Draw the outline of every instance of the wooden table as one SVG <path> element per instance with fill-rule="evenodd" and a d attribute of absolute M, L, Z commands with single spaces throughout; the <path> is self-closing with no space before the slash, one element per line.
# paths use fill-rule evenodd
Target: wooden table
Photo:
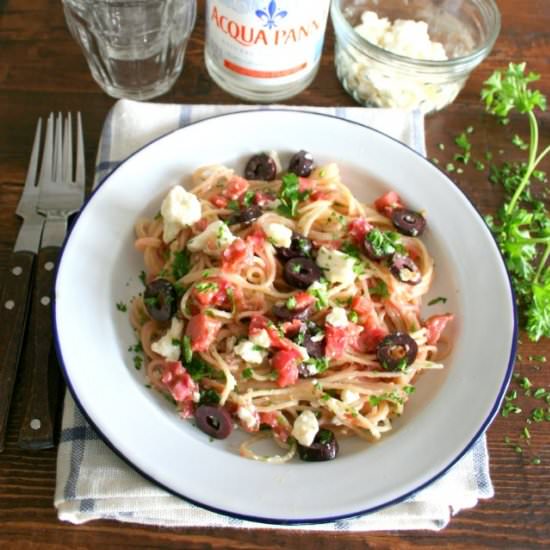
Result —
<path fill-rule="evenodd" d="M 13 549 L 43 546 L 48 548 L 167 547 L 191 549 L 263 549 L 273 547 L 311 549 L 355 549 L 371 547 L 455 546 L 524 548 L 550 545 L 550 436 L 547 423 L 531 425 L 532 444 L 520 455 L 504 444 L 505 435 L 516 440 L 525 419 L 497 416 L 488 433 L 495 497 L 457 515 L 443 532 L 344 534 L 301 534 L 296 531 L 249 531 L 225 529 L 163 529 L 100 521 L 77 527 L 59 522 L 53 505 L 56 451 L 29 452 L 18 449 L 16 439 L 21 416 L 21 398 L 25 383 L 23 368 L 12 408 L 7 449 L 0 457 L 0 547 Z M 25 176 L 37 117 L 53 111 L 79 110 L 84 114 L 88 172 L 92 174 L 97 142 L 104 118 L 115 101 L 103 93 L 92 79 L 80 51 L 67 31 L 59 0 L 0 0 L 0 271 L 4 270 L 20 224 L 14 214 Z M 471 124 L 476 128 L 471 138 L 477 150 L 503 151 L 503 158 L 516 158 L 520 153 L 509 141 L 515 132 L 526 135 L 525 121 L 514 119 L 509 127 L 501 127 L 481 110 L 479 96 L 481 84 L 495 68 L 503 67 L 510 61 L 527 61 L 530 69 L 544 75 L 538 86 L 546 95 L 550 95 L 550 3 L 546 0 L 497 0 L 503 15 L 503 31 L 491 55 L 473 75 L 453 106 L 427 119 L 426 128 L 429 157 L 438 157 L 443 166 L 453 158 L 453 138 Z M 184 73 L 173 90 L 158 101 L 185 103 L 236 103 L 235 99 L 221 91 L 208 77 L 203 61 L 203 5 L 200 1 L 200 14 L 189 46 Z M 341 88 L 333 68 L 333 31 L 329 26 L 320 73 L 310 88 L 287 103 L 298 105 L 353 105 L 353 101 Z M 462 174 L 451 175 L 484 214 L 495 209 L 501 197 L 484 174 L 468 166 Z M 531 379 L 535 387 L 550 387 L 550 365 L 528 360 L 531 355 L 550 355 L 550 341 L 533 344 L 522 334 L 516 370 Z M 543 115 L 541 133 L 545 145 L 550 138 L 550 116 Z M 535 401 L 522 398 L 519 403 L 530 411 Z M 541 457 L 541 465 L 530 463 L 533 456 Z M 487 337 L 498 337 L 487 326 Z M 443 152 L 437 144 L 446 144 Z M 548 160 L 543 168 L 550 170 Z"/>

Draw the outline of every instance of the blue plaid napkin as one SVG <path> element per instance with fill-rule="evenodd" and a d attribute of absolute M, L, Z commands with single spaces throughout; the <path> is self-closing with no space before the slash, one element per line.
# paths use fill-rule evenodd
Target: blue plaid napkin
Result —
<path fill-rule="evenodd" d="M 167 493 L 142 477 L 111 451 L 88 424 L 68 393 L 65 399 L 61 439 L 58 453 L 55 504 L 60 519 L 79 524 L 95 519 L 115 519 L 120 521 L 163 526 L 208 526 L 242 528 L 266 528 L 277 527 L 227 517 L 197 507 Z M 489 462 L 485 436 L 484 436 L 441 478 L 401 503 L 361 517 L 323 524 L 283 528 L 291 529 L 329 531 L 361 531 L 419 529 L 439 530 L 446 526 L 453 514 L 476 505 L 479 499 L 490 498 L 494 493 L 489 473 Z M 167 105 L 119 100 L 110 112 L 105 122 L 99 145 L 96 166 L 96 185 L 119 163 L 138 148 L 159 136 L 197 120 L 222 113 L 253 108 L 244 106 Z M 395 110 L 352 108 L 306 108 L 299 109 L 325 112 L 358 121 L 383 131 L 425 154 L 423 118 L 420 113 Z"/>

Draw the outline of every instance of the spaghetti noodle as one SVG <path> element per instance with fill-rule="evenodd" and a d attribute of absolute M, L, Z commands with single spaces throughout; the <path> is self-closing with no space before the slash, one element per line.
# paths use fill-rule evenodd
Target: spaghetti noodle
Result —
<path fill-rule="evenodd" d="M 420 314 L 421 299 L 429 289 L 433 274 L 433 261 L 419 237 L 425 223 L 424 216 L 406 209 L 395 192 L 386 193 L 371 206 L 360 203 L 341 180 L 336 163 L 312 169 L 307 177 L 286 173 L 272 181 L 244 179 L 222 165 L 201 168 L 193 174 L 190 193 L 177 186 L 168 193 L 158 217 L 137 221 L 135 247 L 143 253 L 147 287 L 144 294 L 133 298 L 129 316 L 144 351 L 147 377 L 152 386 L 173 400 L 183 418 L 195 416 L 199 427 L 214 437 L 226 437 L 234 422 L 254 436 L 241 446 L 242 456 L 279 463 L 292 459 L 297 449 L 304 460 L 322 460 L 335 457 L 339 438 L 354 435 L 374 442 L 391 429 L 391 418 L 401 413 L 414 388 L 413 381 L 422 370 L 443 368 L 437 359 L 439 337 L 451 315 L 443 315 L 424 320 Z M 256 441 L 270 437 L 283 449 L 280 455 L 265 457 L 252 450 Z"/>

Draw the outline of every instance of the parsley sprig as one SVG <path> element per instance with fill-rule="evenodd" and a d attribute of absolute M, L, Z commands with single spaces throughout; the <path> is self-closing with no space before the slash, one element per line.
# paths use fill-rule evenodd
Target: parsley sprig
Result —
<path fill-rule="evenodd" d="M 278 195 L 280 202 L 278 209 L 279 213 L 287 217 L 291 217 L 292 218 L 296 216 L 299 202 L 306 199 L 308 195 L 308 191 L 300 192 L 299 187 L 299 178 L 294 173 L 290 173 L 283 176 L 281 186 Z"/>
<path fill-rule="evenodd" d="M 505 203 L 495 217 L 487 216 L 487 221 L 496 238 L 510 273 L 526 331 L 531 340 L 538 341 L 542 336 L 550 337 L 550 268 L 548 261 L 550 254 L 550 218 L 543 202 L 533 199 L 529 187 L 532 179 L 540 179 L 540 173 L 535 169 L 550 151 L 550 145 L 539 153 L 539 130 L 535 110 L 546 110 L 546 98 L 537 90 L 528 87 L 541 76 L 532 72 L 525 74 L 526 63 L 516 64 L 511 63 L 505 72 L 496 70 L 484 84 L 481 95 L 487 111 L 506 123 L 512 111 L 528 116 L 530 136 L 528 144 L 528 161 L 506 171 L 508 175 L 498 171 L 493 171 L 492 180 L 503 182 L 506 195 Z"/>

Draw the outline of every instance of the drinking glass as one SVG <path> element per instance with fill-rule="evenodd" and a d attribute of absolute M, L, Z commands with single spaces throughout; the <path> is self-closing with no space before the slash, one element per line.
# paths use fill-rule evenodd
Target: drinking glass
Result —
<path fill-rule="evenodd" d="M 93 77 L 105 92 L 113 97 L 146 100 L 168 92 L 182 71 L 186 46 L 196 19 L 196 0 L 62 0 L 66 20 L 72 35 L 81 46 Z"/>

